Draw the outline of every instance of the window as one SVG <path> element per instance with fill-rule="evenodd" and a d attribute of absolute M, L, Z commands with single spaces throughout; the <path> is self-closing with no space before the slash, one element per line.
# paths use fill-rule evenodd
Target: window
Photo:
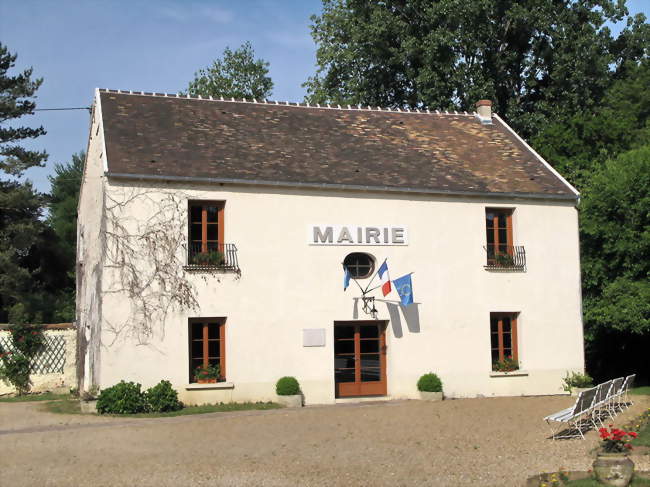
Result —
<path fill-rule="evenodd" d="M 373 257 L 368 254 L 355 252 L 347 255 L 344 260 L 343 264 L 349 271 L 352 278 L 359 279 L 367 278 L 373 273 L 375 265 Z"/>
<path fill-rule="evenodd" d="M 189 370 L 190 382 L 195 382 L 195 372 L 198 366 L 213 366 L 218 365 L 220 368 L 220 381 L 225 380 L 226 376 L 225 351 L 225 319 L 221 318 L 196 318 L 189 321 L 189 355 L 190 359 Z"/>
<path fill-rule="evenodd" d="M 231 248 L 224 245 L 224 202 L 195 201 L 189 203 L 188 264 L 199 266 L 223 266 L 228 264 Z"/>
<path fill-rule="evenodd" d="M 516 370 L 518 366 L 517 331 L 517 313 L 490 313 L 490 320 L 491 344 L 491 357 L 493 369 L 499 371 Z"/>
<path fill-rule="evenodd" d="M 512 209 L 496 209 L 486 208 L 486 239 L 489 259 L 491 254 L 493 259 L 495 255 L 502 254 L 511 254 L 513 245 L 512 226 Z"/>

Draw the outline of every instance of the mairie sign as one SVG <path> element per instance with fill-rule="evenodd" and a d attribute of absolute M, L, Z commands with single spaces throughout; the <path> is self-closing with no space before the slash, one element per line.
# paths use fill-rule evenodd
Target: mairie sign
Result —
<path fill-rule="evenodd" d="M 408 245 L 408 232 L 406 227 L 402 225 L 378 225 L 370 226 L 348 225 L 312 224 L 308 226 L 308 243 L 311 245 L 362 245 L 366 246 L 389 245 Z"/>

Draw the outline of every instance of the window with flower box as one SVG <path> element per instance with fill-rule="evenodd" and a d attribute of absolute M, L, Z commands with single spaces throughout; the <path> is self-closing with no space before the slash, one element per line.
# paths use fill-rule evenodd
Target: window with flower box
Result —
<path fill-rule="evenodd" d="M 491 357 L 493 371 L 505 372 L 519 369 L 519 364 L 517 336 L 517 313 L 509 313 L 495 312 L 490 314 Z"/>
<path fill-rule="evenodd" d="M 214 370 L 214 366 L 218 366 L 220 372 L 217 381 L 221 382 L 226 380 L 225 339 L 225 318 L 195 318 L 189 320 L 189 383 L 197 382 L 197 369 L 210 369 Z"/>

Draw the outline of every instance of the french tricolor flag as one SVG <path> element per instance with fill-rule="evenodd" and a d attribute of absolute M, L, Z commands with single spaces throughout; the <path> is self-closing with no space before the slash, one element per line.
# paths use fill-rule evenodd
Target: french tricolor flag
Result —
<path fill-rule="evenodd" d="M 382 283 L 381 287 L 382 291 L 384 297 L 388 295 L 391 291 L 391 283 L 388 271 L 387 261 L 385 260 L 382 264 L 378 270 L 378 274 Z"/>

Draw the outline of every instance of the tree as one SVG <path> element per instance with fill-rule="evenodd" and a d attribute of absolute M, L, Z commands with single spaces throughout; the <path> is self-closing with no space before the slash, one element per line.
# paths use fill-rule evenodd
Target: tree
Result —
<path fill-rule="evenodd" d="M 532 139 L 532 144 L 559 172 L 580 189 L 587 184 L 592 173 L 600 169 L 605 162 L 623 152 L 650 143 L 650 89 L 650 59 L 637 64 L 631 63 L 626 67 L 624 76 L 616 80 L 608 90 L 598 106 L 589 111 L 582 110 L 562 122 L 552 123 Z"/>
<path fill-rule="evenodd" d="M 49 177 L 51 188 L 49 205 L 50 209 L 48 223 L 60 240 L 62 251 L 69 269 L 73 274 L 76 255 L 77 217 L 77 208 L 85 158 L 85 153 L 82 151 L 77 154 L 73 154 L 71 162 L 64 164 L 56 164 L 54 168 L 55 175 Z"/>
<path fill-rule="evenodd" d="M 484 0 L 476 3 L 463 0 L 385 0 L 377 3 L 364 0 L 323 0 L 322 15 L 312 17 L 312 35 L 317 45 L 317 73 L 306 82 L 309 101 L 419 108 L 472 110 L 474 102 L 484 98 L 494 100 L 496 112 L 502 114 L 524 137 L 534 134 L 549 121 L 561 120 L 581 109 L 593 107 L 614 79 L 622 74 L 628 61 L 635 61 L 647 55 L 650 36 L 644 16 L 629 18 L 624 3 L 613 0 L 550 1 L 546 0 Z M 627 19 L 627 25 L 616 38 L 605 23 Z"/>
<path fill-rule="evenodd" d="M 195 73 L 195 79 L 189 83 L 188 94 L 195 95 L 219 97 L 250 98 L 262 99 L 270 97 L 274 85 L 268 74 L 269 63 L 261 59 L 256 60 L 253 48 L 250 42 L 246 42 L 233 52 L 228 46 L 223 53 L 223 59 L 217 58 L 212 65 Z"/>
<path fill-rule="evenodd" d="M 647 353 L 650 348 L 650 233 L 650 143 L 640 148 L 626 152 L 608 161 L 593 176 L 585 188 L 581 212 L 581 230 L 585 332 L 589 364 L 594 375 L 604 377 L 631 371 L 644 375 L 648 380 Z"/>
<path fill-rule="evenodd" d="M 40 219 L 42 213 L 43 197 L 34 190 L 30 182 L 20 182 L 13 178 L 21 177 L 26 169 L 36 166 L 41 166 L 48 156 L 45 152 L 32 151 L 21 147 L 18 143 L 26 139 L 38 137 L 46 132 L 43 128 L 13 127 L 3 124 L 0 128 L 0 170 L 5 174 L 0 181 L 0 267 L 3 271 L 0 275 L 0 317 L 1 321 L 16 320 L 37 319 L 35 302 L 40 294 L 34 292 L 35 288 L 34 275 L 39 267 L 36 243 L 45 231 L 45 225 Z M 27 69 L 15 76 L 9 76 L 8 71 L 15 66 L 16 55 L 9 52 L 6 46 L 0 44 L 0 122 L 5 123 L 29 114 L 33 114 L 35 106 L 33 99 L 36 91 L 42 83 L 42 79 L 31 80 L 32 68 Z"/>

